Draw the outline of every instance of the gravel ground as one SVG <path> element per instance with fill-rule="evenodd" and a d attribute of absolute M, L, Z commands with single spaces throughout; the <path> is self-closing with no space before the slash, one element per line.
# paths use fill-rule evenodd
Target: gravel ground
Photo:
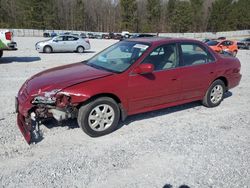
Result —
<path fill-rule="evenodd" d="M 44 133 L 44 139 L 37 144 L 29 146 L 24 140 L 16 124 L 16 115 L 14 111 L 14 97 L 23 82 L 32 75 L 45 69 L 84 60 L 90 57 L 102 49 L 116 42 L 111 40 L 91 40 L 92 50 L 83 54 L 72 53 L 38 54 L 34 49 L 35 43 L 43 38 L 16 38 L 19 50 L 4 52 L 4 56 L 0 61 L 0 108 L 0 187 L 91 187 L 95 188 L 102 187 L 157 187 L 178 188 L 184 185 L 191 188 L 196 187 L 209 188 L 250 187 L 250 84 L 250 51 L 243 50 L 239 52 L 237 56 L 241 60 L 243 77 L 240 85 L 231 91 L 219 107 L 210 109 L 202 106 L 197 102 L 129 117 L 114 133 L 98 138 L 91 138 L 82 132 L 75 121 L 68 121 L 60 125 L 55 126 L 54 122 L 49 122 L 47 126 L 41 126 Z"/>

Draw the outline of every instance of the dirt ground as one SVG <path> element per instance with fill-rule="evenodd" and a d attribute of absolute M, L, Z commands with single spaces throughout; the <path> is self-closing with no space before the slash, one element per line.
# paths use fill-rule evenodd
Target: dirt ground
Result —
<path fill-rule="evenodd" d="M 14 111 L 14 98 L 23 82 L 34 74 L 46 69 L 60 65 L 69 64 L 87 59 L 106 47 L 117 41 L 110 40 L 91 40 L 92 49 L 82 54 L 72 53 L 40 54 L 34 50 L 34 44 L 43 38 L 16 38 L 18 46 L 18 51 L 12 51 L 4 52 L 4 56 L 0 60 L 0 170 L 0 187 L 89 187 L 93 188 L 104 187 L 151 187 L 157 187 L 178 188 L 182 185 L 189 187 L 207 188 L 250 187 L 250 57 L 250 50 L 240 50 L 237 56 L 242 64 L 241 72 L 243 76 L 240 85 L 226 94 L 226 98 L 219 107 L 208 109 L 197 102 L 129 117 L 126 121 L 120 124 L 120 128 L 111 134 L 98 138 L 91 138 L 82 132 L 75 121 L 68 121 L 59 126 L 51 122 L 42 128 L 45 137 L 41 142 L 30 146 L 25 142 L 16 124 L 16 115 Z"/>

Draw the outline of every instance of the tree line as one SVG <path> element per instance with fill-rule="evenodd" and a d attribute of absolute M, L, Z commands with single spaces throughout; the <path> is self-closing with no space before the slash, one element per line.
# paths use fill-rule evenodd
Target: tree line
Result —
<path fill-rule="evenodd" d="M 119 32 L 124 30 L 132 32 L 145 32 L 149 33 L 164 32 L 202 32 L 209 31 L 213 32 L 235 30 L 250 29 L 250 4 L 249 0 L 90 0 L 4 0 L 0 0 L 0 28 L 15 28 L 59 30 L 79 30 L 99 32 Z"/>

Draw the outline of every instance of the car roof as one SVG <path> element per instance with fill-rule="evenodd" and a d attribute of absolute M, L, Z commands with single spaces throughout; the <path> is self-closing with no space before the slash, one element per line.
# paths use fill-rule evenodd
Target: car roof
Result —
<path fill-rule="evenodd" d="M 74 37 L 79 38 L 79 36 L 78 35 L 68 34 L 61 34 L 55 37 L 59 37 L 62 36 L 65 37 L 63 36 L 68 37 Z"/>
<path fill-rule="evenodd" d="M 200 41 L 193 39 L 182 38 L 178 38 L 162 37 L 144 37 L 140 38 L 137 38 L 127 39 L 124 41 L 129 41 L 138 42 L 147 43 L 151 44 L 156 45 L 163 43 L 178 42 L 194 42 L 198 43 L 197 42 L 201 43 Z"/>

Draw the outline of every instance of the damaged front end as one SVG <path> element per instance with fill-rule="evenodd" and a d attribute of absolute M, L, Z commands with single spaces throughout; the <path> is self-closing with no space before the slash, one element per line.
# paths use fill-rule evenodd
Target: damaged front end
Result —
<path fill-rule="evenodd" d="M 19 107 L 19 99 L 16 100 L 16 106 L 18 114 L 17 121 L 19 128 L 28 144 L 40 141 L 43 137 L 40 129 L 40 125 L 44 122 L 42 121 L 53 118 L 59 122 L 72 118 L 76 118 L 78 113 L 77 104 L 72 104 L 72 96 L 65 92 L 60 92 L 60 90 L 55 90 L 48 92 L 39 92 L 38 94 L 32 95 L 30 103 L 30 107 L 24 115 L 18 110 L 24 110 Z"/>

